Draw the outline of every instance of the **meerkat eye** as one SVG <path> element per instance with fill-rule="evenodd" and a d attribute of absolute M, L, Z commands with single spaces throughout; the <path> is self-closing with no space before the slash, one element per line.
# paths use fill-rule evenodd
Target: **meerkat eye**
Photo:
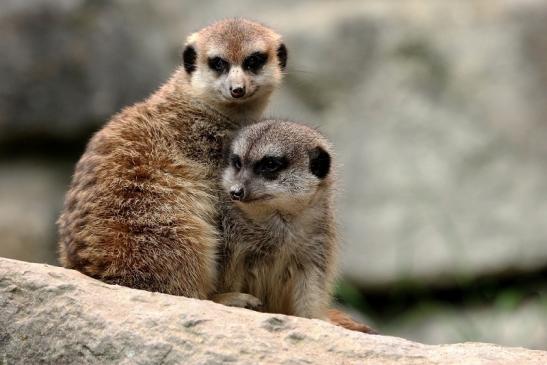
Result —
<path fill-rule="evenodd" d="M 267 53 L 255 52 L 249 56 L 244 60 L 243 65 L 244 70 L 247 70 L 255 73 L 257 72 L 263 67 L 267 60 Z"/>
<path fill-rule="evenodd" d="M 258 174 L 263 176 L 269 179 L 275 179 L 277 173 L 284 169 L 288 166 L 288 160 L 284 157 L 280 157 L 266 156 L 255 164 L 254 171 Z"/>
<path fill-rule="evenodd" d="M 269 159 L 264 162 L 264 166 L 263 166 L 265 170 L 274 171 L 280 166 L 280 165 L 279 161 L 273 159 Z"/>
<path fill-rule="evenodd" d="M 238 171 L 241 169 L 241 160 L 239 156 L 235 155 L 234 154 L 231 158 L 231 162 L 233 167 Z"/>
<path fill-rule="evenodd" d="M 228 71 L 230 67 L 230 64 L 225 60 L 220 57 L 214 57 L 208 59 L 208 64 L 211 69 L 219 73 L 222 73 Z"/>

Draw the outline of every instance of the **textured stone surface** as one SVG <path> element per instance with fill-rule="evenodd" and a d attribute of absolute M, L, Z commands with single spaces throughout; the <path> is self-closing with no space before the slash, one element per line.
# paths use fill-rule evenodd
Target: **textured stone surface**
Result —
<path fill-rule="evenodd" d="M 75 0 L 44 0 L 28 1 L 9 0 L 1 4 L 0 19 L 0 48 L 4 50 L 0 66 L 0 123 L 0 139 L 11 137 L 6 133 L 23 135 L 41 133 L 59 136 L 76 135 L 100 124 L 123 105 L 136 101 L 162 82 L 170 71 L 172 64 L 168 57 L 170 42 L 161 41 L 163 37 L 168 37 L 160 19 L 165 17 L 156 13 L 161 10 L 148 6 L 146 1 L 130 2 L 125 1 L 103 2 Z"/>
<path fill-rule="evenodd" d="M 327 74 L 339 74 L 341 70 L 359 70 L 345 82 L 320 117 L 336 143 L 341 160 L 344 186 L 340 212 L 346 240 L 345 273 L 364 286 L 377 286 L 403 280 L 414 280 L 427 283 L 453 282 L 457 279 L 514 270 L 521 272 L 547 266 L 547 199 L 542 198 L 547 190 L 547 175 L 544 166 L 547 154 L 544 141 L 547 135 L 544 71 L 547 58 L 537 35 L 546 31 L 547 3 L 510 2 L 442 2 L 445 6 L 424 6 L 423 12 L 393 13 L 381 17 L 355 13 L 351 21 L 341 18 L 327 33 L 341 39 L 347 34 L 355 37 L 354 43 L 363 45 L 359 48 L 340 42 L 338 51 L 347 57 L 347 68 L 332 62 L 322 63 Z M 362 68 L 349 62 L 364 59 Z"/>
<path fill-rule="evenodd" d="M 489 344 L 473 343 L 437 346 L 429 346 L 392 337 L 366 335 L 334 327 L 322 321 L 259 313 L 241 309 L 225 307 L 209 302 L 140 291 L 101 283 L 76 272 L 56 267 L 0 258 L 0 363 L 83 364 L 170 364 L 181 363 L 206 364 L 440 364 L 546 364 L 547 353 L 519 348 L 507 348 Z"/>

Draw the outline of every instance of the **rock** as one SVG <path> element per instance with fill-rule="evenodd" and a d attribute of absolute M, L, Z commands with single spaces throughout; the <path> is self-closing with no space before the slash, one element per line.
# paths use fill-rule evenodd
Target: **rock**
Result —
<path fill-rule="evenodd" d="M 493 275 L 509 271 L 534 271 L 547 267 L 547 199 L 542 198 L 547 192 L 547 173 L 545 169 L 547 128 L 545 121 L 547 87 L 546 78 L 547 52 L 543 35 L 547 30 L 547 4 L 543 2 L 492 2 L 486 3 L 417 1 L 405 6 L 383 4 L 375 6 L 365 3 L 322 8 L 329 16 L 312 16 L 296 24 L 289 34 L 293 65 L 305 67 L 306 73 L 292 72 L 287 82 L 298 102 L 307 106 L 310 119 L 321 125 L 335 143 L 341 167 L 340 222 L 345 243 L 343 273 L 361 287 L 384 287 L 406 281 L 430 284 L 453 285 L 461 279 Z M 303 18 L 304 9 L 290 13 L 295 18 Z"/>
<path fill-rule="evenodd" d="M 62 163 L 40 162 L 32 161 L 27 159 L 8 162 L 0 162 L 0 229 L 1 235 L 0 256 L 35 262 L 48 263 L 56 263 L 56 228 L 55 224 L 62 206 L 64 193 L 67 186 L 72 167 L 68 168 Z"/>
<path fill-rule="evenodd" d="M 364 364 L 368 363 L 397 364 L 462 364 L 546 364 L 547 352 L 476 343 L 436 346 L 429 346 L 393 337 L 367 335 L 338 328 L 322 321 L 254 312 L 243 309 L 225 307 L 211 302 L 148 292 L 104 284 L 74 271 L 42 264 L 33 264 L 7 259 L 0 260 L 0 363 L 81 364 L 173 364 L 177 363 L 210 364 L 232 363 L 237 364 Z"/>
<path fill-rule="evenodd" d="M 158 36 L 167 36 L 159 12 L 142 1 L 130 4 L 119 1 L 111 3 L 70 0 L 56 1 L 50 0 L 22 1 L 10 0 L 3 3 L 0 15 L 0 47 L 4 50 L 0 66 L 0 78 L 5 81 L 0 86 L 0 136 L 7 139 L 10 135 L 43 134 L 59 136 L 77 136 L 103 123 L 112 114 L 124 105 L 130 104 L 143 97 L 164 80 L 169 73 L 173 62 L 168 58 L 171 42 L 155 42 Z M 129 5 L 133 11 L 126 11 Z"/>

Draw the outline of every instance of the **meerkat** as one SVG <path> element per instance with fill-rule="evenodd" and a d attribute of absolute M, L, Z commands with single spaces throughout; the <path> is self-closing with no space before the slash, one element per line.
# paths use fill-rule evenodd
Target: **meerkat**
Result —
<path fill-rule="evenodd" d="M 223 174 L 223 186 L 232 203 L 226 202 L 222 222 L 223 245 L 221 251 L 221 266 L 218 289 L 222 292 L 239 292 L 252 295 L 260 300 L 265 311 L 313 318 L 326 319 L 330 301 L 338 248 L 333 208 L 334 175 L 331 144 L 315 130 L 299 124 L 285 121 L 268 120 L 244 128 L 233 141 L 229 154 L 229 163 Z"/>
<path fill-rule="evenodd" d="M 230 19 L 217 22 L 189 36 L 182 54 L 182 64 L 162 87 L 147 99 L 121 111 L 93 136 L 77 165 L 59 221 L 59 252 L 61 264 L 108 283 L 207 300 L 215 290 L 216 276 L 216 257 L 218 245 L 219 193 L 218 174 L 221 169 L 224 143 L 234 131 L 251 119 L 258 118 L 266 106 L 270 96 L 280 83 L 287 60 L 287 50 L 279 34 L 260 24 L 244 19 Z"/>
<path fill-rule="evenodd" d="M 222 178 L 222 184 L 225 191 L 222 220 L 223 245 L 221 250 L 218 291 L 226 301 L 247 303 L 249 294 L 259 300 L 263 311 L 327 320 L 334 324 L 352 330 L 372 334 L 377 333 L 366 325 L 356 322 L 343 312 L 330 308 L 333 284 L 336 274 L 337 253 L 339 249 L 334 210 L 334 199 L 336 179 L 333 160 L 333 148 L 327 139 L 314 129 L 289 121 L 266 120 L 242 129 L 232 142 L 228 154 L 227 163 Z"/>

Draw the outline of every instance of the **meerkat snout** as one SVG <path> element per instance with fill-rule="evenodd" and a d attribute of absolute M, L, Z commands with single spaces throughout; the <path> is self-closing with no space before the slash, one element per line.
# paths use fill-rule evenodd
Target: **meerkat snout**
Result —
<path fill-rule="evenodd" d="M 239 185 L 233 185 L 230 189 L 230 195 L 233 201 L 240 201 L 244 200 L 245 196 L 245 190 L 243 186 Z"/>
<path fill-rule="evenodd" d="M 230 90 L 232 97 L 237 98 L 243 97 L 245 94 L 246 89 L 244 85 L 243 87 L 234 87 L 236 88 L 230 87 Z"/>
<path fill-rule="evenodd" d="M 227 88 L 230 92 L 231 97 L 238 99 L 244 97 L 246 92 L 247 87 L 248 79 L 240 67 L 233 67 L 230 71 L 226 80 Z"/>

